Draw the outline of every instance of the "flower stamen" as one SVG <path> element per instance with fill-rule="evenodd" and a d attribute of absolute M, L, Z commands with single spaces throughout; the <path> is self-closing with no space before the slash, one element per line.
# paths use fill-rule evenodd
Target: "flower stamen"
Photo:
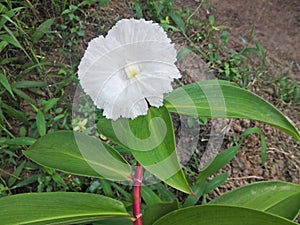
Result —
<path fill-rule="evenodd" d="M 140 72 L 140 69 L 138 65 L 132 64 L 133 65 L 128 65 L 125 67 L 125 71 L 128 78 L 133 78 L 137 76 Z"/>

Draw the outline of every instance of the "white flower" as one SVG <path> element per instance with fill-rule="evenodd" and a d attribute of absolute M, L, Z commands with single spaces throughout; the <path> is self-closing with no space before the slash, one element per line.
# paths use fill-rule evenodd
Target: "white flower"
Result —
<path fill-rule="evenodd" d="M 106 37 L 100 36 L 91 41 L 80 63 L 78 73 L 81 85 L 87 94 L 89 94 L 97 107 L 103 109 L 103 114 L 108 118 L 115 120 L 121 117 L 130 118 L 134 118 L 140 115 L 147 115 L 148 105 L 159 107 L 163 105 L 163 94 L 172 91 L 171 81 L 175 78 L 181 78 L 180 73 L 174 63 L 176 62 L 176 50 L 164 31 L 159 25 L 150 21 L 131 19 L 122 19 L 109 31 Z"/>

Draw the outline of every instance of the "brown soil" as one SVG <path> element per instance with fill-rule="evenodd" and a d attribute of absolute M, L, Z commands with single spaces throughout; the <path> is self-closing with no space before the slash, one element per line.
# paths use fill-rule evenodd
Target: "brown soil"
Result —
<path fill-rule="evenodd" d="M 300 2 L 297 0 L 291 0 L 287 1 L 283 0 L 254 0 L 250 1 L 232 0 L 225 1 L 209 0 L 210 3 L 216 6 L 216 11 L 211 12 L 215 17 L 218 24 L 229 26 L 231 35 L 235 40 L 239 34 L 240 35 L 247 37 L 252 29 L 254 30 L 253 38 L 262 44 L 267 51 L 268 59 L 284 70 L 291 69 L 291 75 L 300 82 L 300 37 L 299 33 L 300 29 Z M 279 69 L 278 72 L 282 72 Z"/>

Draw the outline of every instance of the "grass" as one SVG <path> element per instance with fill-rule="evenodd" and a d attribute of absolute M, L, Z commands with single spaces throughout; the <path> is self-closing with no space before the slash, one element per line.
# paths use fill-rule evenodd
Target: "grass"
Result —
<path fill-rule="evenodd" d="M 84 127 L 86 122 L 79 118 L 72 122 L 72 91 L 77 85 L 76 71 L 79 61 L 82 56 L 83 43 L 89 30 L 88 22 L 95 20 L 92 9 L 100 10 L 104 6 L 109 7 L 110 2 L 106 0 L 93 0 L 77 1 L 54 0 L 48 1 L 44 5 L 38 1 L 27 1 L 1 1 L 0 6 L 0 113 L 0 197 L 21 192 L 62 191 L 79 191 L 97 193 L 103 193 L 109 196 L 120 196 L 126 201 L 130 201 L 130 194 L 126 188 L 104 180 L 95 180 L 76 177 L 45 168 L 30 162 L 22 155 L 21 151 L 28 148 L 38 138 L 53 130 L 72 129 L 72 125 Z M 266 65 L 266 54 L 263 47 L 260 43 L 252 43 L 252 38 L 240 37 L 244 48 L 237 50 L 231 50 L 228 45 L 230 41 L 227 27 L 217 25 L 213 15 L 206 19 L 191 9 L 175 7 L 172 0 L 151 1 L 147 0 L 135 1 L 129 6 L 133 17 L 151 19 L 159 23 L 176 40 L 184 40 L 189 50 L 199 55 L 216 74 L 218 78 L 235 82 L 247 89 L 256 78 L 262 75 Z M 282 101 L 292 103 L 299 102 L 300 88 L 286 74 L 275 81 L 276 94 Z M 173 195 L 158 185 L 152 188 L 161 195 L 171 196 Z M 117 17 L 111 17 L 107 24 L 100 24 L 103 30 L 108 30 L 109 26 L 113 25 Z M 198 9 L 212 9 L 214 7 L 202 1 Z M 80 109 L 83 118 L 88 114 L 88 104 Z M 254 70 L 250 61 L 255 56 L 258 64 Z"/>

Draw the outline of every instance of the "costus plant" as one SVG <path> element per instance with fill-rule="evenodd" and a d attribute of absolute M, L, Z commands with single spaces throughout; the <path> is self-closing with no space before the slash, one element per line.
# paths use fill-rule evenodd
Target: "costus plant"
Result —
<path fill-rule="evenodd" d="M 37 140 L 29 149 L 23 152 L 28 158 L 41 165 L 76 175 L 99 178 L 131 185 L 132 199 L 130 203 L 98 194 L 65 192 L 43 193 L 29 193 L 0 198 L 1 224 L 121 224 L 188 225 L 192 224 L 231 225 L 291 225 L 298 214 L 300 206 L 300 185 L 278 181 L 259 182 L 244 186 L 224 194 L 207 203 L 200 205 L 195 205 L 201 197 L 208 193 L 227 179 L 227 174 L 219 174 L 211 182 L 207 179 L 215 174 L 235 156 L 239 148 L 239 144 L 221 152 L 202 169 L 192 183 L 184 173 L 176 148 L 175 137 L 171 113 L 204 118 L 245 118 L 262 122 L 278 128 L 300 142 L 300 134 L 291 121 L 273 106 L 258 96 L 229 82 L 217 80 L 210 80 L 192 83 L 173 89 L 171 82 L 182 76 L 175 64 L 177 55 L 174 45 L 160 26 L 152 21 L 129 19 L 122 19 L 106 35 L 91 40 L 79 66 L 78 75 L 81 86 L 102 114 L 97 121 L 97 133 L 106 136 L 107 142 L 79 131 L 59 131 L 51 132 Z M 158 181 L 189 195 L 181 204 L 173 197 L 161 199 L 146 185 Z M 169 196 L 175 196 L 166 187 Z M 120 148 L 130 157 L 120 153 Z"/>

